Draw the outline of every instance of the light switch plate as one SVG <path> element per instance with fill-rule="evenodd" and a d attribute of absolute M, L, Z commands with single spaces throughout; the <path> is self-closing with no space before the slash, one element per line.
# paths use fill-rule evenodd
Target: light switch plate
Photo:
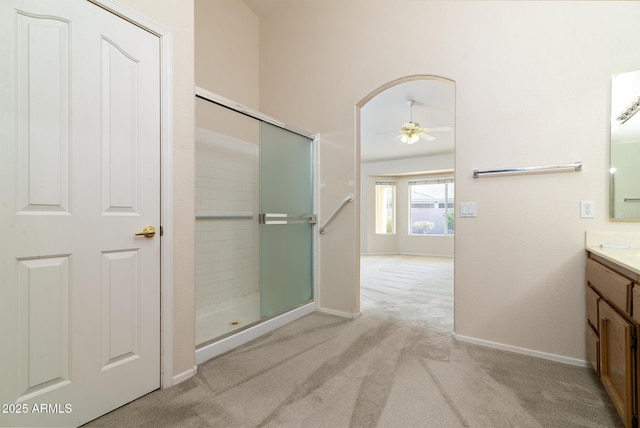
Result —
<path fill-rule="evenodd" d="M 460 217 L 463 218 L 475 218 L 477 214 L 476 202 L 462 202 L 464 203 L 460 203 Z"/>

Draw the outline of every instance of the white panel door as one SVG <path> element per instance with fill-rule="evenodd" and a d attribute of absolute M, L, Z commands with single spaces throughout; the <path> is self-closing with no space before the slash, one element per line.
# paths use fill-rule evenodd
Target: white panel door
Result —
<path fill-rule="evenodd" d="M 0 407 L 0 426 L 77 426 L 160 387 L 160 79 L 158 37 L 84 0 L 1 0 L 0 5 Z M 159 229 L 155 236 L 134 235 L 148 225 Z"/>

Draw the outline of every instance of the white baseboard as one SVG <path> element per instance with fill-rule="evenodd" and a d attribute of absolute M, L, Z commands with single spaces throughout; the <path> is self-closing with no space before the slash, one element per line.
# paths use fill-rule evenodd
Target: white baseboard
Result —
<path fill-rule="evenodd" d="M 238 333 L 215 342 L 196 350 L 196 364 L 199 365 L 210 359 L 222 354 L 279 328 L 293 321 L 311 313 L 317 309 L 314 301 L 279 316 L 273 318 L 249 328 Z"/>
<path fill-rule="evenodd" d="M 177 375 L 173 377 L 173 384 L 172 386 L 182 382 L 196 375 L 197 371 L 197 366 L 194 366 L 193 368 Z"/>
<path fill-rule="evenodd" d="M 434 257 L 445 258 L 449 258 L 453 259 L 454 257 L 453 255 L 443 254 L 422 253 L 400 252 L 376 252 L 374 253 L 361 253 L 361 256 L 396 256 L 400 255 L 413 256 Z"/>
<path fill-rule="evenodd" d="M 458 335 L 454 333 L 454 338 L 459 341 L 483 346 L 521 354 L 535 357 L 580 367 L 592 367 L 590 362 L 568 357 L 532 350 L 530 349 L 517 347 L 470 337 Z"/>
<path fill-rule="evenodd" d="M 318 308 L 318 312 L 324 313 L 326 314 L 338 316 L 340 317 L 354 319 L 359 317 L 361 313 L 351 313 L 340 311 L 338 311 L 326 308 Z"/>

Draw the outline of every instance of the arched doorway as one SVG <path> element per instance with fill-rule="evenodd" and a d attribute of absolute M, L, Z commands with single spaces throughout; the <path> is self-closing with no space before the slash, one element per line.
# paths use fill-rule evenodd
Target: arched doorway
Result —
<path fill-rule="evenodd" d="M 454 221 L 455 82 L 438 76 L 416 75 L 395 80 L 379 87 L 364 98 L 356 106 L 356 150 L 358 173 L 358 215 L 360 219 L 356 298 L 359 312 L 365 315 L 388 317 L 449 333 L 453 333 L 453 273 L 454 251 L 453 245 Z"/>

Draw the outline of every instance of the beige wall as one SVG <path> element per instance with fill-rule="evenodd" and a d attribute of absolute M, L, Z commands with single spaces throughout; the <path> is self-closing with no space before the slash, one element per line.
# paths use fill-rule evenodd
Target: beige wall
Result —
<path fill-rule="evenodd" d="M 354 106 L 376 88 L 394 79 L 415 74 L 439 75 L 456 81 L 456 201 L 477 201 L 478 218 L 458 219 L 455 240 L 455 331 L 460 335 L 581 360 L 585 360 L 584 233 L 586 229 L 612 229 L 618 231 L 637 229 L 638 223 L 610 223 L 607 214 L 607 189 L 610 75 L 640 68 L 633 42 L 640 13 L 639 2 L 471 2 L 388 0 L 361 0 L 285 1 L 287 6 L 260 20 L 260 111 L 321 134 L 321 218 L 327 215 L 346 194 L 354 192 L 358 163 L 356 156 Z M 321 306 L 339 312 L 352 313 L 357 310 L 356 272 L 358 219 L 355 204 L 350 204 L 321 239 Z M 543 164 L 583 160 L 583 172 L 472 179 L 472 169 Z M 596 219 L 579 219 L 579 200 L 595 200 Z"/>
<path fill-rule="evenodd" d="M 259 93 L 258 19 L 241 0 L 195 0 L 195 46 L 196 50 L 195 65 L 195 79 L 198 86 L 239 103 L 257 110 L 259 106 Z"/>
<path fill-rule="evenodd" d="M 174 262 L 173 269 L 174 282 L 173 299 L 174 304 L 173 313 L 173 375 L 178 376 L 193 369 L 195 363 L 194 322 L 194 220 L 194 99 L 193 95 L 194 77 L 194 64 L 193 3 L 179 0 L 164 0 L 160 8 L 156 0 L 120 0 L 120 2 L 170 30 L 172 35 L 173 57 L 172 67 L 173 101 L 173 182 L 174 186 L 173 199 L 174 203 L 173 214 L 174 218 L 173 231 L 174 246 L 173 251 Z"/>

